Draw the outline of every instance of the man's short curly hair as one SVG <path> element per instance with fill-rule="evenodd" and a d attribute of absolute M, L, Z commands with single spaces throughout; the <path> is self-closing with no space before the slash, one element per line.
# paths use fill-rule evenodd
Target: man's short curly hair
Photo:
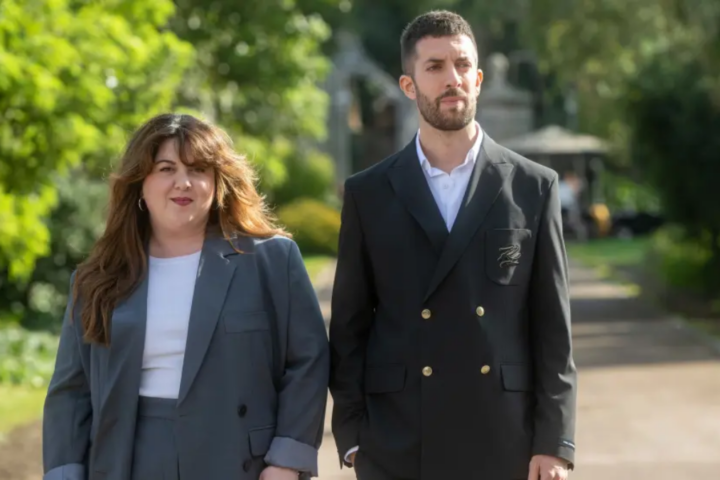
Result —
<path fill-rule="evenodd" d="M 453 12 L 442 10 L 436 10 L 425 13 L 419 16 L 406 26 L 401 37 L 401 60 L 404 74 L 412 75 L 416 52 L 416 46 L 419 41 L 426 37 L 441 37 L 461 35 L 466 35 L 471 39 L 476 50 L 476 61 L 477 59 L 477 44 L 471 28 L 468 22 L 461 16 Z"/>

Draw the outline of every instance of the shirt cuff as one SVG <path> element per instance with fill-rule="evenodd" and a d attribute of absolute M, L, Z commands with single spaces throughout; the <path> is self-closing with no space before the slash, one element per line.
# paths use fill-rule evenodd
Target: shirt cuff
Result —
<path fill-rule="evenodd" d="M 349 458 L 351 454 L 356 452 L 359 450 L 359 446 L 355 446 L 349 450 L 348 451 L 345 455 L 344 460 L 348 463 L 353 463 L 351 462 L 350 462 Z"/>

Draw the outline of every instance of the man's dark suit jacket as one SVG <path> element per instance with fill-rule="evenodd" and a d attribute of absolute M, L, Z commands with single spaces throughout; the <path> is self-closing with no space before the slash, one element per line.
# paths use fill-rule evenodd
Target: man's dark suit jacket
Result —
<path fill-rule="evenodd" d="M 427 480 L 472 479 L 512 480 L 526 479 L 532 454 L 546 454 L 574 461 L 576 374 L 572 353 L 566 253 L 562 232 L 557 173 L 507 150 L 485 135 L 458 217 L 449 234 L 418 161 L 414 140 L 398 153 L 346 180 L 330 331 L 331 355 L 331 391 L 334 402 L 332 427 L 341 461 L 349 449 L 358 445 L 363 456 L 394 478 Z"/>

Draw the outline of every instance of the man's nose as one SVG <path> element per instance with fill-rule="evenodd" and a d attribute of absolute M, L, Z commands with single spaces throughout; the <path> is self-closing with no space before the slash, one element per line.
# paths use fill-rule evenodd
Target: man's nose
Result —
<path fill-rule="evenodd" d="M 462 84 L 462 78 L 456 68 L 452 67 L 448 69 L 449 73 L 446 80 L 446 88 L 459 88 Z"/>

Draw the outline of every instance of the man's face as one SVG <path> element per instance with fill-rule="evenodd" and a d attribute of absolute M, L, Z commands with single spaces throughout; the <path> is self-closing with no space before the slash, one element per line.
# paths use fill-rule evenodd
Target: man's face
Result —
<path fill-rule="evenodd" d="M 405 75 L 400 79 L 401 86 L 408 97 L 416 101 L 420 113 L 424 120 L 434 128 L 444 131 L 453 131 L 462 129 L 475 119 L 477 101 L 483 76 L 481 71 L 477 68 L 477 53 L 472 41 L 467 35 L 445 37 L 425 37 L 416 44 L 416 51 L 412 77 Z"/>

